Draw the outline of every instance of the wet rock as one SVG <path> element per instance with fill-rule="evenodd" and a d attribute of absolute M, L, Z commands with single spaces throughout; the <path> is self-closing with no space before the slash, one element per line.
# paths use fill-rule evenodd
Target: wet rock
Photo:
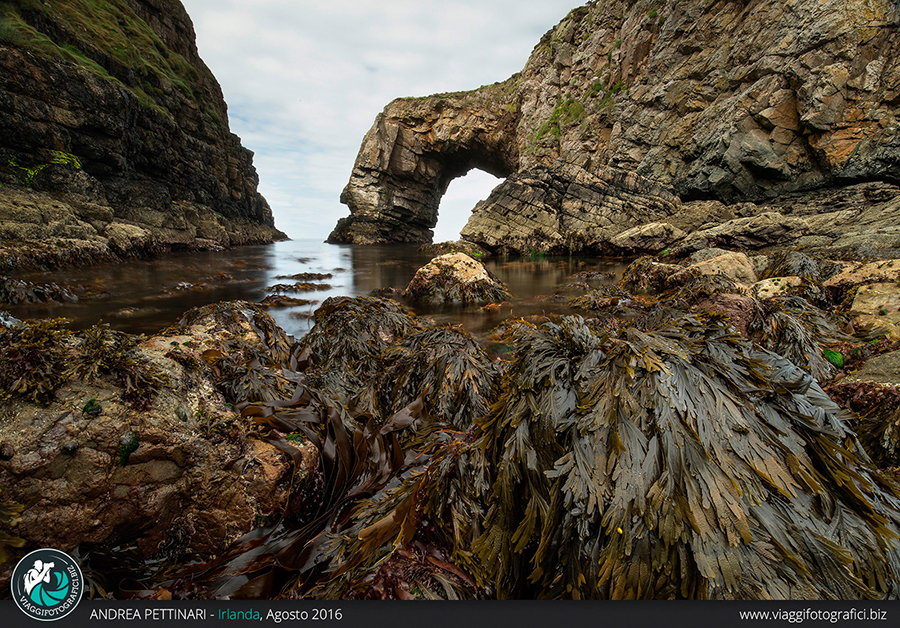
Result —
<path fill-rule="evenodd" d="M 673 252 L 689 252 L 716 246 L 744 249 L 759 249 L 775 245 L 789 243 L 807 233 L 810 228 L 802 218 L 786 216 L 778 212 L 768 211 L 755 216 L 734 219 L 713 227 L 696 231 L 677 244 Z"/>
<path fill-rule="evenodd" d="M 845 382 L 867 382 L 887 386 L 900 386 L 900 351 L 892 351 L 873 357 L 866 361 L 860 369 L 855 373 L 846 378 Z"/>
<path fill-rule="evenodd" d="M 59 302 L 76 303 L 79 299 L 71 291 L 54 283 L 44 284 L 36 284 L 26 281 L 5 276 L 0 276 L 0 302 L 14 305 L 22 303 L 47 302 Z"/>
<path fill-rule="evenodd" d="M 753 265 L 745 254 L 729 252 L 719 256 L 700 262 L 688 267 L 688 270 L 694 270 L 702 274 L 722 274 L 736 281 L 747 285 L 751 285 L 756 282 L 757 278 Z"/>
<path fill-rule="evenodd" d="M 539 166 L 514 174 L 492 191 L 488 198 L 476 205 L 471 218 L 461 232 L 463 238 L 494 251 L 516 252 L 526 254 L 535 251 L 562 253 L 584 251 L 621 253 L 621 248 L 611 243 L 612 239 L 624 230 L 650 222 L 659 223 L 676 211 L 679 201 L 670 189 L 631 173 L 611 168 L 593 173 L 576 164 L 562 162 L 551 167 Z M 646 242 L 653 244 L 677 235 L 677 229 L 657 226 L 646 232 Z M 633 233 L 635 245 L 640 242 L 640 231 Z"/>
<path fill-rule="evenodd" d="M 630 264 L 624 271 L 618 285 L 633 294 L 644 293 L 658 293 L 681 286 L 702 273 L 696 270 L 689 271 L 682 265 L 660 263 L 649 257 L 641 257 Z"/>
<path fill-rule="evenodd" d="M 64 381 L 48 404 L 40 406 L 18 398 L 12 400 L 14 412 L 0 424 L 0 438 L 10 452 L 18 452 L 0 463 L 0 479 L 5 496 L 25 505 L 18 533 L 32 545 L 72 548 L 80 543 L 133 542 L 146 557 L 177 541 L 180 551 L 203 557 L 218 553 L 232 539 L 257 526 L 259 518 L 278 513 L 287 498 L 291 463 L 275 446 L 251 436 L 218 390 L 220 383 L 203 358 L 211 351 L 232 353 L 239 347 L 258 346 L 257 354 L 276 355 L 284 338 L 268 326 L 265 313 L 248 303 L 211 305 L 188 313 L 164 335 L 148 338 L 135 348 L 143 360 L 165 375 L 150 404 L 138 409 L 123 401 L 122 385 L 114 375 L 101 373 L 90 380 L 76 376 Z M 95 400 L 104 409 L 98 416 L 83 412 L 84 399 Z M 311 444 L 299 447 L 304 457 L 317 455 Z M 134 529 L 134 538 L 121 536 Z"/>
<path fill-rule="evenodd" d="M 417 302 L 433 305 L 451 304 L 470 305 L 504 301 L 512 297 L 512 293 L 479 262 L 462 253 L 452 253 L 437 257 L 417 271 L 404 292 L 404 297 Z"/>
<path fill-rule="evenodd" d="M 824 286 L 830 289 L 841 288 L 845 289 L 849 286 L 861 284 L 881 282 L 900 282 L 900 259 L 886 259 L 879 261 L 866 263 L 856 262 L 843 264 L 841 270 L 824 281 Z"/>
<path fill-rule="evenodd" d="M 4 461 L 8 461 L 12 459 L 16 454 L 16 450 L 11 444 L 7 443 L 3 443 L 0 447 L 0 460 Z"/>
<path fill-rule="evenodd" d="M 692 265 L 712 259 L 728 253 L 729 251 L 719 248 L 712 247 L 693 252 L 688 258 L 688 263 Z"/>
<path fill-rule="evenodd" d="M 666 222 L 654 222 L 645 224 L 623 231 L 609 240 L 611 244 L 630 253 L 657 253 L 664 250 L 671 244 L 681 239 L 688 234 Z"/>
<path fill-rule="evenodd" d="M 747 295 L 731 294 L 714 294 L 700 301 L 692 308 L 696 311 L 713 311 L 728 314 L 729 321 L 744 338 L 751 338 L 750 327 L 760 314 L 760 308 L 757 300 Z"/>
<path fill-rule="evenodd" d="M 862 324 L 883 328 L 894 338 L 900 338 L 900 283 L 874 283 L 862 286 L 857 290 L 850 309 L 850 315 Z"/>
<path fill-rule="evenodd" d="M 7 328 L 13 327 L 21 322 L 19 319 L 17 319 L 7 312 L 0 310 L 0 327 Z"/>
<path fill-rule="evenodd" d="M 297 307 L 314 305 L 320 302 L 318 300 L 302 299 L 288 296 L 281 294 L 275 294 L 266 296 L 258 305 L 266 309 L 273 308 Z"/>
<path fill-rule="evenodd" d="M 775 296 L 786 294 L 790 288 L 800 286 L 803 281 L 801 277 L 793 276 L 788 276 L 784 277 L 773 277 L 765 279 L 753 284 L 752 288 L 758 299 L 763 300 Z"/>

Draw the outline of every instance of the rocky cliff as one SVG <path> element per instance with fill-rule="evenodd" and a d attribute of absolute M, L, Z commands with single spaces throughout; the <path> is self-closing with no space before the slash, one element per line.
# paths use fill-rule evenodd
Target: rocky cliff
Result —
<path fill-rule="evenodd" d="M 384 109 L 363 141 L 353 172 L 341 198 L 352 214 L 339 222 L 330 239 L 340 242 L 429 241 L 440 198 L 451 179 L 477 167 L 508 179 L 475 209 L 462 237 L 492 249 L 621 252 L 677 246 L 694 232 L 720 227 L 726 232 L 745 228 L 732 222 L 767 215 L 778 224 L 792 222 L 790 238 L 805 237 L 801 245 L 842 248 L 841 236 L 865 213 L 877 206 L 895 217 L 900 168 L 900 38 L 900 5 L 889 0 L 769 0 L 668 2 L 643 0 L 593 2 L 574 10 L 540 40 L 522 72 L 503 82 L 468 92 L 395 100 Z M 880 250 L 898 250 L 900 242 L 895 220 L 875 218 Z M 761 237 L 760 246 L 774 243 Z"/>
<path fill-rule="evenodd" d="M 198 55 L 193 26 L 183 6 L 175 0 L 110 0 L 101 4 L 84 0 L 60 0 L 51 4 L 32 0 L 16 0 L 0 5 L 0 184 L 0 241 L 4 248 L 1 257 L 7 266 L 31 260 L 48 262 L 135 254 L 173 248 L 270 241 L 284 236 L 275 229 L 271 209 L 257 190 L 258 181 L 251 154 L 229 130 L 226 106 L 218 83 Z"/>

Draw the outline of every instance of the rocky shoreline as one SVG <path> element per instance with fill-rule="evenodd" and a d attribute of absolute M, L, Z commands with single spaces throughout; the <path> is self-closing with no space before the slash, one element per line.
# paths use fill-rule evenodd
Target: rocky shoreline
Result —
<path fill-rule="evenodd" d="M 888 0 L 867 3 L 806 0 L 789 4 L 767 0 L 725 3 L 681 2 L 675 10 L 645 2 L 591 2 L 574 10 L 539 40 L 523 70 L 502 82 L 469 91 L 393 100 L 378 117 L 364 139 L 342 198 L 351 213 L 337 223 L 329 241 L 350 243 L 431 242 L 441 197 L 452 180 L 477 167 L 504 179 L 474 210 L 462 233 L 463 239 L 496 252 L 528 254 L 533 251 L 624 256 L 723 245 L 747 250 L 783 245 L 832 256 L 896 257 L 900 241 L 897 225 L 900 150 L 898 128 L 900 69 L 896 32 L 900 9 Z"/>
<path fill-rule="evenodd" d="M 135 573 L 109 572 L 143 579 L 145 592 L 114 592 L 117 582 L 106 582 L 107 594 L 161 599 L 234 596 L 343 597 L 573 597 L 577 593 L 548 583 L 528 585 L 517 566 L 536 547 L 513 540 L 525 533 L 541 538 L 560 516 L 591 526 L 606 568 L 565 543 L 554 553 L 605 583 L 597 589 L 572 583 L 580 597 L 820 598 L 838 589 L 843 599 L 892 596 L 900 576 L 899 549 L 889 533 L 900 525 L 900 422 L 894 401 L 900 397 L 900 303 L 896 303 L 900 260 L 848 264 L 793 252 L 753 257 L 734 251 L 703 249 L 686 258 L 639 258 L 614 283 L 607 279 L 570 302 L 584 315 L 505 320 L 483 345 L 458 328 L 437 326 L 392 300 L 368 297 L 328 299 L 316 312 L 313 331 L 296 343 L 254 303 L 223 303 L 189 311 L 176 325 L 147 339 L 99 327 L 69 333 L 59 321 L 27 321 L 0 331 L 6 395 L 0 427 L 0 483 L 3 501 L 23 505 L 17 525 L 4 530 L 27 541 L 26 547 L 45 545 L 131 558 Z M 414 300 L 502 301 L 504 287 L 486 288 L 476 260 L 457 253 L 434 259 L 401 294 Z M 629 472 L 652 484 L 651 462 L 662 466 L 686 497 L 675 499 L 672 524 L 695 530 L 670 536 L 640 503 L 657 489 L 630 488 Z M 841 502 L 842 513 L 868 532 L 839 528 L 827 537 L 853 555 L 847 570 L 817 572 L 805 566 L 839 550 L 812 540 L 836 520 L 807 500 L 813 497 Z M 530 507 L 522 486 L 498 493 L 498 483 L 527 481 L 548 504 L 603 494 L 605 526 L 598 527 L 588 503 L 541 517 L 524 533 Z M 636 579 L 619 570 L 622 537 L 646 548 L 626 561 L 662 575 L 657 552 L 688 552 L 688 580 L 657 576 Z M 689 513 L 696 478 L 715 483 L 716 498 L 737 500 L 702 527 Z M 566 462 L 585 448 L 609 457 L 609 479 L 581 476 Z M 759 545 L 782 534 L 807 540 L 793 564 Z M 667 456 L 696 447 L 718 463 L 679 470 Z M 484 544 L 494 534 L 510 537 L 496 546 L 504 559 Z M 211 558 L 202 568 L 183 566 L 188 556 Z M 548 575 L 560 568 L 554 557 L 539 557 Z M 773 522 L 761 513 L 771 506 L 790 524 Z M 725 477 L 740 485 L 744 498 L 723 489 Z M 673 398 L 673 416 L 666 418 L 659 396 Z M 532 433 L 520 446 L 508 440 L 524 429 Z M 856 473 L 852 493 L 837 478 Z M 648 443 L 667 433 L 682 444 Z M 871 301 L 869 290 L 893 289 Z M 752 533 L 731 538 L 745 524 Z M 558 435 L 543 434 L 551 420 Z M 624 502 L 614 495 L 636 489 Z M 596 425 L 583 433 L 578 421 Z"/>

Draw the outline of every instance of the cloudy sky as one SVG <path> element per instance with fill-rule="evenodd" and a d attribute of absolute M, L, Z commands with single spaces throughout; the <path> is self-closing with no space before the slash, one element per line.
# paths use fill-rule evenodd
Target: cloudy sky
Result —
<path fill-rule="evenodd" d="M 522 69 L 538 38 L 579 4 L 577 0 L 182 0 L 194 22 L 200 54 L 221 83 L 228 106 L 231 128 L 256 155 L 254 161 L 260 177 L 260 190 L 272 206 L 277 226 L 294 238 L 325 238 L 339 218 L 350 213 L 337 199 L 348 179 L 361 141 L 377 115 L 392 98 L 469 89 L 502 80 Z M 476 201 L 485 197 L 498 180 L 475 171 L 452 183 L 441 204 L 436 241 L 456 238 Z"/>

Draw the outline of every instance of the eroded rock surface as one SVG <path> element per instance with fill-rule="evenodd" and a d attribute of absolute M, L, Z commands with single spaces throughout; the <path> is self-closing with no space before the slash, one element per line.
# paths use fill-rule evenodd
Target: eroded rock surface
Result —
<path fill-rule="evenodd" d="M 679 3 L 676 9 L 647 2 L 597 2 L 574 10 L 539 41 L 523 71 L 503 82 L 467 92 L 397 100 L 388 105 L 365 138 L 342 200 L 352 211 L 331 234 L 334 242 L 426 241 L 436 220 L 437 203 L 449 180 L 475 166 L 509 178 L 478 206 L 462 235 L 490 249 L 526 250 L 531 247 L 562 251 L 577 246 L 606 253 L 620 233 L 651 223 L 666 223 L 687 233 L 688 250 L 719 245 L 759 248 L 798 241 L 805 247 L 892 256 L 900 243 L 900 230 L 887 214 L 897 216 L 900 149 L 897 118 L 900 101 L 900 44 L 894 35 L 900 20 L 900 7 L 888 0 L 758 2 Z M 621 170 L 642 177 L 641 202 L 617 208 L 602 194 L 582 193 L 583 180 L 608 178 Z M 667 196 L 675 199 L 661 207 L 657 200 Z"/>
<path fill-rule="evenodd" d="M 134 544 L 145 557 L 213 556 L 235 538 L 280 514 L 293 489 L 301 484 L 291 478 L 314 474 L 319 464 L 318 450 L 307 442 L 293 445 L 303 454 L 299 465 L 267 441 L 252 435 L 227 401 L 220 386 L 223 373 L 214 374 L 208 367 L 209 356 L 251 351 L 275 356 L 285 334 L 262 311 L 248 303 L 238 302 L 193 309 L 175 326 L 136 345 L 129 358 L 145 366 L 134 373 L 152 372 L 159 382 L 145 402 L 137 403 L 126 391 L 122 378 L 98 365 L 95 377 L 61 375 L 67 366 L 58 363 L 57 375 L 67 379 L 42 405 L 16 394 L 4 399 L 0 408 L 0 444 L 14 454 L 0 459 L 0 480 L 5 498 L 24 506 L 15 534 L 26 540 L 28 548 L 47 546 L 70 550 L 84 541 L 109 547 Z M 92 351 L 89 337 L 76 335 L 66 337 L 66 352 Z"/>
<path fill-rule="evenodd" d="M 402 295 L 413 301 L 431 305 L 466 305 L 496 302 L 511 298 L 512 294 L 506 286 L 488 271 L 484 265 L 463 253 L 450 253 L 435 258 L 418 270 Z"/>
<path fill-rule="evenodd" d="M 4 14 L 4 36 L 0 42 L 0 241 L 13 251 L 0 251 L 6 263 L 26 263 L 21 244 L 52 251 L 42 259 L 38 249 L 32 257 L 39 264 L 125 256 L 173 248 L 265 242 L 284 237 L 274 226 L 271 209 L 257 190 L 258 179 L 250 153 L 229 130 L 226 106 L 219 85 L 197 53 L 192 22 L 180 2 L 137 0 L 100 7 L 90 14 L 77 2 L 20 3 Z M 66 250 L 81 250 L 84 259 L 75 254 L 65 259 Z"/>

